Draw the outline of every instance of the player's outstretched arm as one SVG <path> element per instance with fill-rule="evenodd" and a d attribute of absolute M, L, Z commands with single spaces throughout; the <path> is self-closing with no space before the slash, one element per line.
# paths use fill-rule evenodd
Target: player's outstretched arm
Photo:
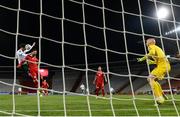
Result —
<path fill-rule="evenodd" d="M 25 50 L 24 52 L 27 53 L 28 52 L 35 46 L 36 42 L 34 42 L 30 47 L 30 48 Z"/>
<path fill-rule="evenodd" d="M 34 47 L 36 43 L 37 42 L 33 42 L 32 47 Z M 32 48 L 31 47 L 31 49 L 32 49 Z"/>
<path fill-rule="evenodd" d="M 145 56 L 141 58 L 137 58 L 137 61 L 140 62 L 141 62 L 147 59 L 147 56 Z"/>
<path fill-rule="evenodd" d="M 145 56 L 141 58 L 137 58 L 137 61 L 140 62 L 141 62 L 147 59 L 147 62 L 150 66 L 152 64 L 156 64 L 156 62 L 150 59 L 148 59 L 148 55 L 146 56 Z"/>

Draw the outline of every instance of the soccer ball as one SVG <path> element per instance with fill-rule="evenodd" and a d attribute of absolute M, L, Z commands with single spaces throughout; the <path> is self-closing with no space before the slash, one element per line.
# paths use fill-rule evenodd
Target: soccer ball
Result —
<path fill-rule="evenodd" d="M 30 44 L 26 44 L 25 47 L 26 50 L 28 50 L 32 47 L 31 46 Z"/>
<path fill-rule="evenodd" d="M 115 90 L 111 87 L 110 86 L 110 91 L 113 95 L 115 92 Z"/>
<path fill-rule="evenodd" d="M 41 95 L 40 93 L 40 97 L 43 97 L 42 93 Z"/>

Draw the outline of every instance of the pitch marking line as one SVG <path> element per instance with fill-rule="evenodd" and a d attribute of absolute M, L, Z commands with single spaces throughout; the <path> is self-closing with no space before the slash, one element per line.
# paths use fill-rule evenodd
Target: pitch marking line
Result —
<path fill-rule="evenodd" d="M 65 110 L 63 110 L 41 110 L 41 112 L 61 112 Z M 16 110 L 16 112 L 36 112 L 39 110 Z M 116 111 L 135 111 L 135 109 L 113 109 Z M 110 109 L 101 109 L 103 110 L 99 109 L 100 110 L 95 109 L 97 110 L 90 110 L 93 111 L 98 111 L 96 112 L 103 111 L 113 111 Z M 157 109 L 138 109 L 139 111 L 143 110 L 141 111 L 154 111 Z M 88 109 L 86 110 L 71 110 L 67 109 L 66 111 L 75 111 L 73 112 L 78 111 L 88 111 Z M 159 109 L 162 110 L 175 110 L 171 108 L 165 108 L 163 109 Z M 1 111 L 0 112 L 0 113 L 3 112 L 13 111 L 11 110 L 3 110 Z"/>

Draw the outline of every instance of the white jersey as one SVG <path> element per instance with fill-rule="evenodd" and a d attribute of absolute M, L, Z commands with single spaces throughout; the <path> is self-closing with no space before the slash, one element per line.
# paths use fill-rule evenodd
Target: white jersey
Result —
<path fill-rule="evenodd" d="M 110 92 L 113 93 L 115 91 L 111 86 L 110 88 Z"/>
<path fill-rule="evenodd" d="M 22 88 L 20 86 L 18 89 L 19 92 L 22 92 Z"/>
<path fill-rule="evenodd" d="M 24 60 L 27 55 L 26 53 L 30 51 L 33 47 L 35 45 L 32 45 L 31 48 L 30 48 L 27 50 L 22 51 L 22 49 L 19 49 L 16 53 L 16 54 L 18 61 L 19 64 Z"/>
<path fill-rule="evenodd" d="M 19 64 L 24 60 L 27 55 L 25 51 L 22 51 L 22 49 L 19 49 L 16 53 L 16 54 L 18 61 Z"/>
<path fill-rule="evenodd" d="M 85 86 L 83 84 L 80 86 L 81 90 L 84 90 L 85 88 Z"/>

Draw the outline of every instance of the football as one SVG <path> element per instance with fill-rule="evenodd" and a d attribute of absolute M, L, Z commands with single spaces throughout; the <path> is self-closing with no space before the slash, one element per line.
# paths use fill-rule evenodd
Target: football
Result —
<path fill-rule="evenodd" d="M 26 44 L 25 47 L 26 50 L 28 50 L 32 47 L 31 46 L 30 44 Z"/>

